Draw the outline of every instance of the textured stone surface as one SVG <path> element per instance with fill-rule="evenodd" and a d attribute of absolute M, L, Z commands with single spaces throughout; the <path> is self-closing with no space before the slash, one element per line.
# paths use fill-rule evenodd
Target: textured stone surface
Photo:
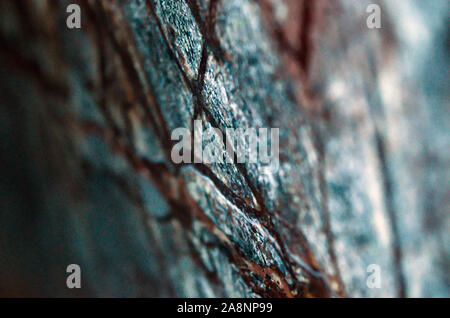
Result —
<path fill-rule="evenodd" d="M 307 297 L 449 296 L 449 154 L 447 1 L 433 0 L 432 5 L 413 0 L 381 2 L 384 29 L 372 30 L 365 27 L 367 1 L 296 0 L 129 0 L 79 1 L 83 14 L 81 30 L 68 30 L 65 26 L 67 1 L 5 1 L 0 2 L 0 78 L 2 155 L 0 267 L 0 294 L 7 295 L 82 296 Z M 203 127 L 231 128 L 272 127 L 280 128 L 280 170 L 265 175 L 258 164 L 172 164 L 170 132 L 177 127 L 193 128 L 193 119 L 202 120 Z M 81 264 L 84 288 L 76 292 L 65 287 L 65 267 L 72 263 Z M 367 265 L 377 264 L 381 267 L 382 289 L 367 288 Z"/>

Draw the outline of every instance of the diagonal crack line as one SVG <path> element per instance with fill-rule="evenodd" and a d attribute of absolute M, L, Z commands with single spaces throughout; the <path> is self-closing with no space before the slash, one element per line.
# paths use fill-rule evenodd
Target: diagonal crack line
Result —
<path fill-rule="evenodd" d="M 406 297 L 406 284 L 403 271 L 401 243 L 393 199 L 392 188 L 392 179 L 389 170 L 386 155 L 386 149 L 384 141 L 378 128 L 375 128 L 375 139 L 378 156 L 381 167 L 381 172 L 385 197 L 386 197 L 386 205 L 393 235 L 394 243 L 393 241 L 392 249 L 395 269 L 395 276 L 398 292 L 398 297 L 402 298 Z"/>
<path fill-rule="evenodd" d="M 153 16 L 157 24 L 157 26 L 160 32 L 164 42 L 170 55 L 172 59 L 176 64 L 182 76 L 185 83 L 187 84 L 191 91 L 193 91 L 195 87 L 195 86 L 189 78 L 179 59 L 177 57 L 169 42 L 168 38 L 163 29 L 161 21 L 156 12 L 156 10 L 152 1 L 150 0 L 146 0 L 146 8 L 149 13 Z"/>
<path fill-rule="evenodd" d="M 215 22 L 215 17 L 220 0 L 211 0 L 208 10 L 209 10 L 209 15 L 206 22 L 203 20 L 200 14 L 200 9 L 198 4 L 196 0 L 184 0 L 188 5 L 193 16 L 196 22 L 199 27 L 200 31 L 205 42 L 209 46 L 213 53 L 215 58 L 220 62 L 224 62 L 226 58 L 226 54 L 221 45 L 214 32 Z"/>

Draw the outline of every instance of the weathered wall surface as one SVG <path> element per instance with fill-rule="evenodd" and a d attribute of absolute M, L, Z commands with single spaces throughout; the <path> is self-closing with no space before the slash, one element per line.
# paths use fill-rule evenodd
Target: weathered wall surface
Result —
<path fill-rule="evenodd" d="M 67 30 L 65 10 L 70 1 L 4 1 L 0 2 L 0 20 L 1 174 L 0 291 L 1 295 L 62 296 L 316 297 L 449 296 L 449 153 L 447 1 L 381 1 L 383 29 L 371 30 L 366 27 L 366 7 L 372 1 L 216 0 L 130 0 L 78 1 L 82 9 L 82 30 Z M 201 120 L 204 127 L 280 127 L 280 170 L 264 174 L 259 164 L 174 164 L 170 158 L 172 130 L 180 126 L 193 130 L 193 120 Z M 82 266 L 82 290 L 67 290 L 65 267 L 73 262 Z M 366 284 L 368 265 L 377 264 L 381 269 L 382 288 L 369 289 Z"/>

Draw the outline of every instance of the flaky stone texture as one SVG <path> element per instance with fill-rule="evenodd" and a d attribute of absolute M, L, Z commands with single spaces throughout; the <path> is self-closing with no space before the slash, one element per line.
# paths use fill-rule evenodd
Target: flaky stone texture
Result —
<path fill-rule="evenodd" d="M 378 1 L 382 8 L 383 29 L 367 29 L 367 0 L 81 0 L 82 30 L 67 30 L 65 10 L 70 1 L 0 1 L 0 80 L 2 153 L 0 264 L 0 291 L 1 295 L 54 296 L 347 297 L 449 296 L 449 153 L 447 1 Z M 193 129 L 193 120 L 201 120 L 204 128 L 276 127 L 280 129 L 280 170 L 264 174 L 259 164 L 174 164 L 170 158 L 172 130 L 178 127 Z M 65 266 L 74 263 L 82 267 L 83 289 L 67 290 Z M 368 265 L 377 263 L 381 270 L 382 288 L 367 288 Z"/>

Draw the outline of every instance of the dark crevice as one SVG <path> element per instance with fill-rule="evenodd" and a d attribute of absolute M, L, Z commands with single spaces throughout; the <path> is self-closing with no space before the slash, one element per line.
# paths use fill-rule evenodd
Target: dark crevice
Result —
<path fill-rule="evenodd" d="M 393 239 L 392 250 L 395 269 L 395 276 L 398 293 L 398 297 L 406 298 L 406 284 L 404 276 L 402 261 L 402 255 L 400 235 L 399 233 L 393 198 L 392 181 L 388 166 L 384 141 L 378 129 L 376 127 L 375 136 L 375 140 L 378 157 L 381 167 L 381 172 L 384 192 L 384 196 L 386 201 L 386 206 L 390 222 Z"/>

